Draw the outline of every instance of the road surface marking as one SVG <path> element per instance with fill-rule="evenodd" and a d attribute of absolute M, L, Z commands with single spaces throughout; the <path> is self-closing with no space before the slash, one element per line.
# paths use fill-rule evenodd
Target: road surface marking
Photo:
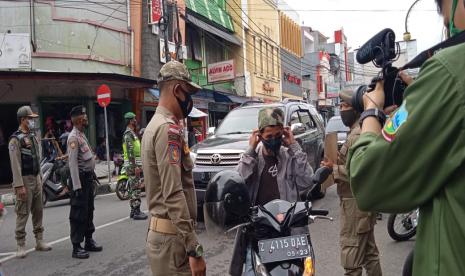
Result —
<path fill-rule="evenodd" d="M 124 221 L 130 219 L 130 217 L 128 216 L 107 223 L 99 226 L 95 228 L 95 230 L 99 230 L 107 227 Z M 2 264 L 12 259 L 16 258 L 16 253 L 14 252 L 8 252 L 4 253 L 0 253 L 0 256 L 4 255 L 8 255 L 9 256 L 1 259 L 0 260 L 0 264 Z M 50 245 L 52 245 L 57 244 L 70 239 L 70 238 L 71 237 L 67 236 L 48 243 Z M 27 250 L 26 249 L 26 254 L 35 251 L 35 247 L 34 247 Z M 142 212 L 147 213 L 148 211 L 149 210 L 145 210 Z"/>

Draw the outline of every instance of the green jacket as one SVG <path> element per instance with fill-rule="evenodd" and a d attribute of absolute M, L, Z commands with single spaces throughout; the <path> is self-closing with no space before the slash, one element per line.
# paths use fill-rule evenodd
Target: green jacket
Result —
<path fill-rule="evenodd" d="M 405 92 L 403 105 L 390 118 L 384 127 L 382 135 L 364 133 L 351 149 L 349 155 L 349 170 L 351 187 L 360 209 L 368 211 L 378 211 L 395 213 L 404 212 L 420 207 L 420 215 L 415 248 L 414 275 L 422 276 L 427 275 L 442 276 L 465 275 L 465 259 L 463 252 L 465 245 L 465 60 L 465 44 L 443 50 L 424 64 L 417 79 Z"/>

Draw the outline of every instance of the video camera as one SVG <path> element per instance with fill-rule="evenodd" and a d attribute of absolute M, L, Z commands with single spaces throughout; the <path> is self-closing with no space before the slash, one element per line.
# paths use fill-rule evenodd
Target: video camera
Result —
<path fill-rule="evenodd" d="M 400 70 L 392 65 L 393 62 L 398 59 L 400 52 L 400 48 L 399 44 L 395 42 L 395 32 L 391 29 L 387 28 L 378 33 L 363 45 L 357 53 L 356 58 L 358 63 L 363 64 L 371 62 L 377 67 L 382 69 L 378 76 L 372 79 L 371 84 L 360 86 L 356 91 L 352 103 L 353 107 L 361 113 L 364 109 L 363 102 L 363 96 L 365 93 L 373 91 L 378 81 L 383 80 L 384 82 L 385 100 L 385 107 L 393 105 L 400 105 L 403 99 L 403 95 L 406 85 L 400 78 L 398 74 Z"/>
<path fill-rule="evenodd" d="M 356 58 L 358 63 L 365 64 L 369 62 L 373 62 L 375 66 L 382 69 L 378 76 L 372 79 L 370 85 L 363 85 L 357 88 L 352 99 L 352 107 L 360 113 L 364 111 L 363 95 L 374 90 L 377 82 L 383 79 L 384 83 L 385 103 L 383 108 L 395 105 L 400 106 L 403 100 L 403 96 L 406 85 L 398 75 L 401 70 L 417 68 L 422 66 L 425 61 L 442 49 L 457 45 L 465 42 L 465 32 L 462 32 L 422 52 L 409 62 L 400 68 L 393 67 L 392 63 L 398 59 L 400 52 L 400 48 L 399 44 L 395 42 L 395 34 L 392 29 L 386 28 L 374 36 L 363 45 L 357 53 Z"/>

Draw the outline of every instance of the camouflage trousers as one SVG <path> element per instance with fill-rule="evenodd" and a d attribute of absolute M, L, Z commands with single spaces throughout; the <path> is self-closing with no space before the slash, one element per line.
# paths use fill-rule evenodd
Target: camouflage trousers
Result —
<path fill-rule="evenodd" d="M 140 206 L 141 202 L 141 198 L 140 193 L 141 195 L 140 181 L 140 177 L 135 176 L 135 169 L 133 168 L 126 168 L 126 172 L 128 176 L 128 186 L 129 200 L 131 209 L 137 208 Z"/>

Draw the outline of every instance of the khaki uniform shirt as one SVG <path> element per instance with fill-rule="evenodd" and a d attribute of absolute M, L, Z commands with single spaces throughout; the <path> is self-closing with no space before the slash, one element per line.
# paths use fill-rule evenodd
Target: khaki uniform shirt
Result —
<path fill-rule="evenodd" d="M 347 136 L 347 138 L 345 142 L 341 148 L 338 155 L 337 165 L 335 165 L 333 169 L 334 171 L 334 177 L 337 184 L 337 191 L 338 195 L 342 198 L 353 198 L 353 195 L 350 186 L 348 173 L 346 167 L 346 161 L 349 150 L 353 144 L 357 141 L 360 136 L 361 131 L 358 120 L 351 129 Z"/>
<path fill-rule="evenodd" d="M 178 232 L 184 239 L 187 251 L 194 250 L 198 242 L 195 230 L 195 223 L 197 216 L 197 205 L 192 173 L 193 163 L 190 157 L 189 150 L 182 134 L 182 128 L 172 113 L 165 108 L 159 106 L 154 116 L 148 125 L 144 133 L 142 141 L 142 158 L 145 186 L 146 184 L 147 203 L 150 213 L 152 216 L 171 220 Z"/>
<path fill-rule="evenodd" d="M 39 167 L 39 171 L 37 177 L 37 181 L 40 182 L 41 173 L 40 168 L 40 163 L 41 157 L 40 153 L 41 151 L 39 142 L 36 136 L 31 133 L 27 134 L 27 140 L 26 144 L 29 144 L 28 148 L 22 149 L 20 142 L 17 138 L 10 139 L 9 144 L 9 154 L 12 173 L 13 178 L 13 182 L 12 184 L 13 188 L 20 187 L 24 186 L 24 176 L 22 175 L 21 152 L 21 150 L 28 150 L 30 151 L 35 150 L 35 155 L 38 160 Z"/>
<path fill-rule="evenodd" d="M 73 190 L 81 189 L 82 187 L 79 177 L 79 172 L 90 172 L 94 171 L 95 167 L 95 156 L 84 134 L 74 127 L 68 137 L 67 144 L 67 149 L 69 164 L 70 173 L 73 185 Z"/>

